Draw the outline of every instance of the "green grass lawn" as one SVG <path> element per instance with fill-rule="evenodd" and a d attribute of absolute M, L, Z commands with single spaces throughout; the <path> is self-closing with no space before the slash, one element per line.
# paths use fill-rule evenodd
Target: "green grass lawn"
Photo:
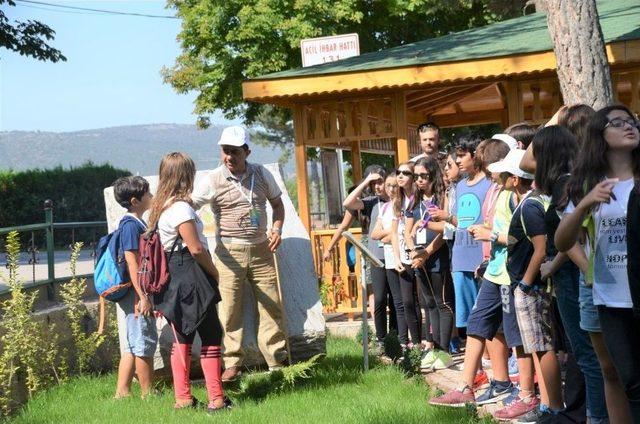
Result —
<path fill-rule="evenodd" d="M 186 423 L 214 422 L 227 423 L 385 423 L 475 423 L 479 421 L 473 412 L 465 410 L 436 409 L 426 404 L 430 390 L 420 377 L 406 379 L 397 367 L 374 364 L 372 371 L 363 374 L 360 347 L 351 339 L 329 338 L 327 342 L 328 356 L 310 372 L 310 378 L 300 381 L 294 388 L 270 393 L 265 384 L 270 378 L 265 374 L 256 374 L 244 377 L 245 381 L 228 393 L 236 403 L 235 409 L 210 416 L 203 410 L 173 410 L 173 395 L 170 385 L 160 389 L 160 394 L 144 401 L 136 397 L 114 401 L 115 374 L 96 377 L 82 377 L 38 395 L 25 406 L 10 422 L 15 423 Z M 193 393 L 199 400 L 207 400 L 203 384 L 197 384 Z"/>

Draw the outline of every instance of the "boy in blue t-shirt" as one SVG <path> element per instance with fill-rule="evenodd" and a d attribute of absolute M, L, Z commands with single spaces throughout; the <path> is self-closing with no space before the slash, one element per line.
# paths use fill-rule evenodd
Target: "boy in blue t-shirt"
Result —
<path fill-rule="evenodd" d="M 115 398 L 129 397 L 134 371 L 137 374 L 141 389 L 141 394 L 143 398 L 149 394 L 153 379 L 153 357 L 156 349 L 158 337 L 151 299 L 143 292 L 138 282 L 138 259 L 139 241 L 140 235 L 148 229 L 141 217 L 151 205 L 152 196 L 149 191 L 149 184 L 144 178 L 137 176 L 121 177 L 113 183 L 114 197 L 121 206 L 127 209 L 127 213 L 119 223 L 121 247 L 127 264 L 127 270 L 133 287 L 122 299 L 117 302 L 120 310 L 124 312 L 126 326 L 125 337 L 120 331 L 121 358 L 118 371 L 118 378 Z"/>

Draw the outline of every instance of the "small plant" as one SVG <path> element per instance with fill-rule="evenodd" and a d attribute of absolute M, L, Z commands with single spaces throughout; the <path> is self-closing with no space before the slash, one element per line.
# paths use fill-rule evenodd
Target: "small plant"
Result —
<path fill-rule="evenodd" d="M 374 338 L 375 331 L 370 327 L 366 321 L 363 321 L 356 335 L 356 340 L 361 346 L 363 343 L 364 338 L 365 340 L 365 332 L 367 333 L 366 336 L 369 346 L 372 342 Z"/>
<path fill-rule="evenodd" d="M 268 395 L 275 393 L 280 393 L 291 389 L 299 382 L 312 376 L 311 372 L 319 362 L 323 356 L 319 354 L 305 361 L 300 362 L 269 373 L 251 374 L 246 376 L 241 379 L 239 389 L 235 394 L 240 398 L 257 400 L 264 398 Z"/>
<path fill-rule="evenodd" d="M 395 362 L 403 355 L 402 347 L 399 341 L 397 333 L 395 330 L 391 330 L 385 337 L 383 340 L 383 344 L 385 355 Z"/>
<path fill-rule="evenodd" d="M 32 312 L 37 293 L 27 293 L 23 288 L 22 282 L 17 276 L 20 245 L 18 232 L 10 232 L 6 239 L 7 263 L 10 275 L 3 277 L 10 289 L 11 297 L 2 303 L 2 320 L 0 320 L 0 332 L 3 351 L 0 355 L 0 407 L 4 415 L 8 414 L 18 404 L 13 392 L 17 381 L 24 379 L 28 395 L 31 398 L 35 392 L 50 385 L 56 378 L 60 380 L 61 373 L 55 368 L 58 362 L 57 351 L 57 339 L 53 337 L 45 337 L 43 325 L 35 319 Z"/>
<path fill-rule="evenodd" d="M 422 355 L 422 351 L 420 345 L 417 345 L 412 348 L 405 351 L 403 359 L 401 363 L 402 368 L 408 375 L 412 375 L 420 372 L 421 359 Z"/>
<path fill-rule="evenodd" d="M 86 373 L 92 370 L 92 365 L 96 357 L 96 354 L 100 346 L 105 341 L 105 336 L 95 332 L 87 333 L 84 325 L 87 314 L 87 310 L 83 301 L 83 297 L 86 287 L 86 279 L 78 279 L 76 273 L 76 265 L 83 243 L 79 241 L 73 245 L 70 264 L 71 276 L 71 280 L 61 286 L 60 294 L 66 307 L 66 312 L 71 332 L 72 339 L 74 344 L 75 356 L 77 360 L 77 371 L 81 374 Z"/>

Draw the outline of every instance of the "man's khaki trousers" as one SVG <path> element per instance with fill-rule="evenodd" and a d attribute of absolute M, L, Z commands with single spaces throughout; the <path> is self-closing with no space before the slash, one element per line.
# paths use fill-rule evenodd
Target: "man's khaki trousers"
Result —
<path fill-rule="evenodd" d="M 224 360 L 225 368 L 242 365 L 244 354 L 242 347 L 243 329 L 244 291 L 247 286 L 252 290 L 257 304 L 258 317 L 257 336 L 258 346 L 269 367 L 276 367 L 281 365 L 286 356 L 285 335 L 283 329 L 282 309 L 280 303 L 273 255 L 268 246 L 268 241 L 255 245 L 225 243 L 218 241 L 215 251 L 216 260 L 215 264 L 220 274 L 219 287 L 222 299 L 219 305 L 219 315 L 224 331 Z"/>

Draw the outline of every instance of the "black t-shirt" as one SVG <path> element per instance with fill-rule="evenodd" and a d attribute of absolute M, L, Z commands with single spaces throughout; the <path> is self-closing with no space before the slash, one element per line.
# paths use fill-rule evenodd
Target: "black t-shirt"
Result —
<path fill-rule="evenodd" d="M 444 242 L 441 247 L 429 257 L 425 264 L 425 269 L 431 272 L 438 272 L 449 269 L 449 250 L 446 244 Z M 414 209 L 405 213 L 405 217 L 414 217 L 414 224 L 427 216 L 428 203 L 424 201 L 417 204 Z M 427 228 L 426 231 L 426 242 L 420 244 L 426 247 L 436 238 L 439 233 Z M 416 245 L 418 244 L 415 236 L 413 240 Z"/>
<path fill-rule="evenodd" d="M 547 230 L 547 248 L 546 250 L 547 256 L 555 256 L 558 252 L 554 244 L 554 237 L 560 222 L 560 217 L 556 209 L 557 206 L 564 197 L 566 188 L 569 178 L 569 173 L 560 177 L 554 184 L 552 188 L 551 201 L 549 206 L 545 214 L 545 222 Z"/>
<path fill-rule="evenodd" d="M 533 245 L 529 238 L 540 235 L 546 235 L 547 231 L 545 223 L 545 209 L 537 194 L 528 195 L 517 208 L 514 213 L 509 227 L 508 246 L 507 269 L 512 283 L 516 283 L 522 280 L 531 259 L 534 249 Z M 527 283 L 534 284 L 540 284 L 539 273 L 535 281 Z M 523 220 L 525 224 L 523 227 Z"/>

